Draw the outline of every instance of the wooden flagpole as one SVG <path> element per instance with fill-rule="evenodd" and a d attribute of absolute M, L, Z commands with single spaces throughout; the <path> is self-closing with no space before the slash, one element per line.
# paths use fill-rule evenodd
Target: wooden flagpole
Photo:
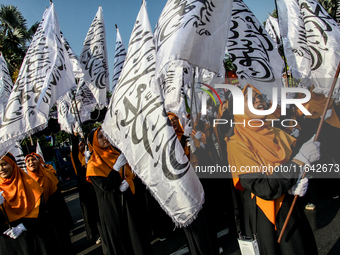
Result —
<path fill-rule="evenodd" d="M 339 62 L 335 76 L 328 96 L 327 101 L 324 108 L 322 116 L 315 136 L 314 141 L 317 141 L 320 133 L 328 107 L 330 103 L 331 97 L 333 93 L 339 74 L 340 70 L 340 62 Z M 290 209 L 288 213 L 282 229 L 279 237 L 277 241 L 279 243 L 281 242 L 283 235 L 286 229 L 293 210 L 297 200 L 298 196 L 299 195 L 295 195 L 294 199 L 291 205 Z M 306 174 L 306 172 L 305 170 L 301 178 L 304 178 Z"/>

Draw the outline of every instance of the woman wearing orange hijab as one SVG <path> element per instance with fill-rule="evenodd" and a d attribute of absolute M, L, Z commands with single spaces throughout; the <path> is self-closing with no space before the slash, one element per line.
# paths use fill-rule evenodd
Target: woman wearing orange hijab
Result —
<path fill-rule="evenodd" d="M 33 153 L 26 155 L 25 160 L 28 175 L 36 181 L 43 189 L 43 194 L 46 205 L 47 215 L 46 213 L 45 241 L 49 249 L 49 254 L 74 254 L 69 233 L 74 226 L 72 218 L 65 201 L 58 187 L 59 180 L 56 177 L 50 167 L 46 167 L 40 155 L 33 152 Z"/>
<path fill-rule="evenodd" d="M 44 192 L 43 191 L 45 202 L 46 204 L 49 198 L 53 193 L 57 191 L 59 181 L 55 175 L 49 170 L 44 169 L 43 165 L 41 164 L 40 163 L 40 159 L 37 153 L 32 153 L 30 154 L 29 154 L 25 157 L 26 167 L 28 171 L 28 175 L 34 179 L 43 188 Z"/>
<path fill-rule="evenodd" d="M 2 206 L 0 213 L 0 254 L 19 255 L 43 255 L 48 254 L 46 250 L 44 241 L 42 238 L 42 217 L 45 211 L 41 208 L 44 206 L 43 190 L 36 181 L 35 181 L 17 166 L 15 159 L 9 152 L 5 156 L 0 156 L 0 203 Z"/>
<path fill-rule="evenodd" d="M 230 166 L 235 168 L 232 173 L 234 185 L 236 189 L 243 191 L 244 223 L 244 234 L 252 239 L 256 235 L 261 255 L 286 255 L 318 254 L 313 233 L 303 212 L 296 205 L 281 243 L 276 243 L 293 199 L 293 195 L 303 196 L 306 192 L 309 180 L 297 178 L 303 165 L 313 163 L 320 158 L 320 143 L 309 141 L 305 143 L 294 157 L 293 149 L 296 139 L 279 129 L 270 127 L 265 121 L 266 115 L 258 116 L 249 111 L 248 105 L 247 88 L 252 87 L 253 91 L 253 107 L 258 110 L 266 108 L 266 104 L 256 88 L 248 84 L 244 89 L 245 99 L 244 103 L 245 115 L 235 115 L 235 122 L 244 122 L 245 124 L 235 125 L 234 133 L 227 145 L 228 158 Z M 286 169 L 296 169 L 297 171 L 281 171 L 280 166 Z M 275 166 L 277 170 L 273 172 Z"/>
<path fill-rule="evenodd" d="M 144 196 L 142 183 L 139 183 L 137 177 L 132 173 L 130 168 L 124 155 L 111 145 L 109 141 L 105 138 L 100 128 L 91 131 L 88 137 L 89 142 L 92 148 L 92 154 L 87 165 L 86 177 L 90 180 L 94 187 L 97 197 L 101 225 L 102 231 L 101 235 L 102 241 L 106 247 L 108 255 L 132 255 L 136 254 L 141 255 L 152 255 L 153 251 L 148 237 L 146 221 L 143 214 L 146 210 L 141 202 Z M 124 203 L 122 206 L 122 194 Z"/>

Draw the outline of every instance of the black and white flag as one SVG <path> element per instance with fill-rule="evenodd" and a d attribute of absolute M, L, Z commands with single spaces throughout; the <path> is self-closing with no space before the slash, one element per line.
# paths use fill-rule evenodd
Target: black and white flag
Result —
<path fill-rule="evenodd" d="M 164 66 L 170 61 L 175 59 L 186 60 L 192 65 L 200 67 L 216 73 L 219 72 L 225 53 L 225 47 L 227 40 L 227 32 L 229 28 L 232 5 L 232 0 L 180 0 L 176 1 L 168 0 L 158 20 L 155 30 L 154 38 L 155 38 L 157 58 L 156 65 L 156 76 L 158 77 Z"/>
<path fill-rule="evenodd" d="M 177 226 L 187 226 L 193 221 L 202 207 L 204 200 L 204 192 L 202 186 L 182 148 L 164 108 L 162 97 L 154 87 L 155 64 L 155 49 L 152 31 L 146 9 L 146 4 L 144 0 L 132 32 L 125 62 L 115 90 L 110 102 L 102 128 L 105 134 L 113 144 L 123 152 L 133 170 L 146 185 L 160 205 L 172 219 Z"/>
<path fill-rule="evenodd" d="M 336 22 L 324 9 L 318 1 L 312 0 L 278 0 L 278 8 L 280 21 L 279 24 L 286 27 L 285 34 L 281 34 L 285 39 L 285 53 L 287 57 L 288 65 L 293 67 L 295 72 L 295 77 L 302 79 L 301 85 L 305 87 L 309 87 L 313 84 L 315 87 L 314 92 L 328 94 L 332 84 L 340 59 L 340 29 Z M 339 90 L 339 80 L 335 86 L 334 94 Z M 284 12 L 290 7 L 288 15 Z M 291 17 L 292 9 L 296 15 Z"/>
<path fill-rule="evenodd" d="M 4 110 L 7 104 L 8 99 L 12 90 L 13 86 L 12 80 L 8 69 L 7 64 L 1 52 L 0 53 L 0 127 L 4 114 Z"/>
<path fill-rule="evenodd" d="M 14 145 L 15 141 L 19 141 L 25 137 L 45 128 L 49 117 L 49 111 L 59 97 L 63 95 L 75 85 L 75 79 L 72 70 L 72 63 L 61 40 L 58 17 L 53 4 L 51 4 L 50 8 L 45 11 L 43 17 L 42 21 L 39 25 L 24 59 L 17 79 L 9 98 L 5 111 L 3 121 L 0 130 L 0 155 L 5 152 L 10 144 Z"/>
<path fill-rule="evenodd" d="M 277 18 L 273 17 L 274 16 L 269 15 L 268 19 L 267 17 L 265 28 L 268 33 L 277 44 L 280 44 L 281 36 L 278 22 Z"/>
<path fill-rule="evenodd" d="M 272 39 L 262 25 L 242 0 L 233 0 L 233 6 L 232 15 L 227 47 L 229 55 L 236 71 L 241 87 L 244 87 L 247 83 L 251 84 L 261 91 L 261 93 L 266 94 L 270 100 L 272 96 L 272 88 L 275 87 L 279 88 L 283 86 L 281 78 L 284 66 L 283 60 L 278 52 L 277 45 Z"/>
<path fill-rule="evenodd" d="M 107 105 L 106 98 L 106 93 L 110 88 L 109 76 L 108 61 L 106 41 L 105 27 L 102 8 L 100 5 L 92 23 L 89 29 L 86 37 L 84 41 L 82 51 L 79 57 L 79 62 L 84 74 L 83 78 L 87 85 L 90 89 L 96 99 L 100 109 L 101 109 Z"/>
<path fill-rule="evenodd" d="M 112 85 L 110 89 L 110 92 L 113 92 L 115 88 L 122 70 L 123 66 L 126 56 L 126 50 L 121 37 L 118 27 L 116 28 L 117 32 L 116 38 L 115 53 L 114 59 L 113 74 Z"/>
<path fill-rule="evenodd" d="M 22 149 L 21 144 L 18 142 L 15 143 L 15 144 L 9 151 L 14 157 L 16 160 L 17 165 L 26 172 L 27 172 L 27 170 L 25 160 L 25 156 Z"/>
<path fill-rule="evenodd" d="M 84 76 L 84 72 L 80 66 L 78 58 L 65 38 L 62 33 L 61 36 L 62 40 L 73 65 L 73 72 L 78 84 L 76 91 L 74 90 L 70 91 L 57 102 L 58 114 L 58 122 L 61 126 L 61 130 L 73 134 L 75 126 L 79 127 L 80 126 L 79 122 L 84 122 L 91 119 L 91 112 L 94 111 L 97 106 L 97 102 L 89 88 L 83 78 Z"/>
<path fill-rule="evenodd" d="M 58 100 L 57 105 L 57 110 L 58 116 L 57 114 L 58 122 L 60 125 L 60 130 L 63 131 L 64 131 L 70 134 L 73 134 L 72 124 L 75 122 L 75 115 L 74 117 L 71 113 L 69 116 L 71 101 L 72 94 L 71 96 L 70 92 L 66 94 L 62 99 Z"/>

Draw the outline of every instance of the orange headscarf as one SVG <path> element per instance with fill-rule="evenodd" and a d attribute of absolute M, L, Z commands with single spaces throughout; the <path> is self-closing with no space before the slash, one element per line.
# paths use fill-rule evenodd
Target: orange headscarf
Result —
<path fill-rule="evenodd" d="M 92 147 L 93 153 L 91 156 L 87 165 L 86 177 L 95 176 L 107 177 L 112 170 L 115 163 L 118 157 L 121 153 L 115 150 L 111 145 L 107 148 L 103 149 L 99 145 L 97 137 L 98 135 L 98 131 L 102 128 L 98 128 L 94 133 Z M 125 179 L 129 184 L 131 190 L 134 195 L 135 192 L 135 188 L 133 180 L 135 176 L 132 172 L 130 166 L 126 163 L 124 172 Z M 123 166 L 120 171 L 121 177 L 122 175 Z"/>
<path fill-rule="evenodd" d="M 27 172 L 29 176 L 33 178 L 36 182 L 38 182 L 41 187 L 43 188 L 44 192 L 43 191 L 45 202 L 47 202 L 49 197 L 58 190 L 58 185 L 59 181 L 55 175 L 54 174 L 54 173 L 49 170 L 44 168 L 42 164 L 40 164 L 38 154 L 34 153 L 28 154 L 25 158 L 25 162 L 29 157 L 33 157 L 38 160 L 38 168 L 37 170 L 33 172 L 28 170 Z"/>
<path fill-rule="evenodd" d="M 32 152 L 31 154 L 36 156 L 36 157 L 41 165 L 47 170 L 51 172 L 56 175 L 57 173 L 53 166 L 50 164 L 46 164 L 43 159 L 42 156 L 36 153 Z"/>
<path fill-rule="evenodd" d="M 0 191 L 3 191 L 3 195 L 5 199 L 3 204 L 4 206 L 10 222 L 12 222 L 22 218 L 37 218 L 39 213 L 40 198 L 43 193 L 43 190 L 36 181 L 35 181 L 27 174 L 21 169 L 17 165 L 9 156 L 4 156 L 2 159 L 10 164 L 13 168 L 13 172 L 11 177 L 7 179 L 3 178 L 0 178 Z"/>
<path fill-rule="evenodd" d="M 228 154 L 228 158 L 230 166 L 236 166 L 236 172 L 232 172 L 235 189 L 244 190 L 239 179 L 239 175 L 248 173 L 246 172 L 242 172 L 241 167 L 244 166 L 259 166 L 258 172 L 261 172 L 260 166 L 270 166 L 274 167 L 282 164 L 288 162 L 292 153 L 291 147 L 295 145 L 296 139 L 279 129 L 271 127 L 264 120 L 264 124 L 253 121 L 251 123 L 252 126 L 260 126 L 258 127 L 252 127 L 248 126 L 248 121 L 251 119 L 246 114 L 242 115 L 235 115 L 234 118 L 236 123 L 245 121 L 245 127 L 241 124 L 236 124 L 234 130 L 235 134 L 231 137 L 227 147 Z M 284 198 L 284 194 L 282 196 L 274 200 L 266 200 L 256 197 L 256 203 L 264 213 L 269 220 L 275 225 L 275 219 Z M 250 85 L 257 93 L 261 93 L 255 88 L 249 84 L 243 89 L 244 93 Z M 266 175 L 271 175 L 273 172 L 267 172 Z"/>

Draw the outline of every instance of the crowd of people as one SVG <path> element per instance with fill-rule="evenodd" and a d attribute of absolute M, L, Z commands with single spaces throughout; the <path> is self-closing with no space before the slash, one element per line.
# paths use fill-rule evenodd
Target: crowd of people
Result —
<path fill-rule="evenodd" d="M 222 178 L 200 178 L 205 194 L 205 202 L 196 219 L 188 226 L 183 228 L 189 249 L 191 254 L 213 255 L 221 252 L 217 239 L 217 226 L 223 221 L 227 222 L 230 229 L 240 240 L 248 238 L 256 240 L 261 255 L 284 254 L 290 255 L 317 254 L 317 247 L 313 233 L 301 206 L 295 206 L 281 242 L 277 242 L 294 197 L 307 195 L 308 201 L 298 200 L 298 202 L 311 203 L 312 195 L 308 193 L 309 177 L 303 177 L 301 171 L 260 171 L 261 167 L 265 166 L 269 169 L 279 166 L 302 170 L 318 162 L 326 162 L 339 163 L 335 147 L 340 137 L 339 104 L 338 100 L 332 100 L 326 115 L 324 126 L 318 141 L 313 141 L 327 98 L 323 95 L 312 92 L 312 99 L 304 105 L 312 115 L 306 116 L 292 106 L 288 105 L 286 118 L 297 120 L 295 127 L 274 127 L 266 119 L 281 119 L 280 107 L 270 117 L 255 115 L 248 108 L 247 88 L 252 87 L 252 101 L 254 109 L 265 110 L 271 106 L 256 88 L 251 85 L 243 87 L 245 111 L 243 115 L 233 115 L 232 93 L 225 91 L 225 100 L 217 106 L 208 103 L 207 115 L 187 116 L 187 122 L 183 126 L 176 113 L 168 112 L 169 124 L 173 127 L 186 155 L 194 167 L 205 165 L 226 165 L 235 167 L 236 171 L 228 173 Z M 174 225 L 152 196 L 139 178 L 135 175 L 121 151 L 110 144 L 103 134 L 101 128 L 94 128 L 84 139 L 72 134 L 71 158 L 77 175 L 79 198 L 88 240 L 101 240 L 104 254 L 115 255 L 150 255 L 154 254 L 150 241 L 151 232 L 161 240 L 167 237 L 173 231 Z M 40 155 L 34 153 L 28 154 L 25 158 L 27 173 L 19 168 L 14 157 L 9 153 L 0 157 L 0 254 L 74 254 L 70 237 L 70 230 L 74 227 L 72 219 L 64 199 L 61 194 L 56 173 L 52 166 L 45 163 Z M 217 119 L 225 119 L 240 123 L 253 119 L 252 125 L 214 125 Z M 241 222 L 234 222 L 234 206 L 241 210 Z M 257 170 L 242 172 L 240 168 L 258 166 Z M 338 191 L 334 189 L 332 195 L 337 197 Z M 302 95 L 291 95 L 298 98 Z"/>

